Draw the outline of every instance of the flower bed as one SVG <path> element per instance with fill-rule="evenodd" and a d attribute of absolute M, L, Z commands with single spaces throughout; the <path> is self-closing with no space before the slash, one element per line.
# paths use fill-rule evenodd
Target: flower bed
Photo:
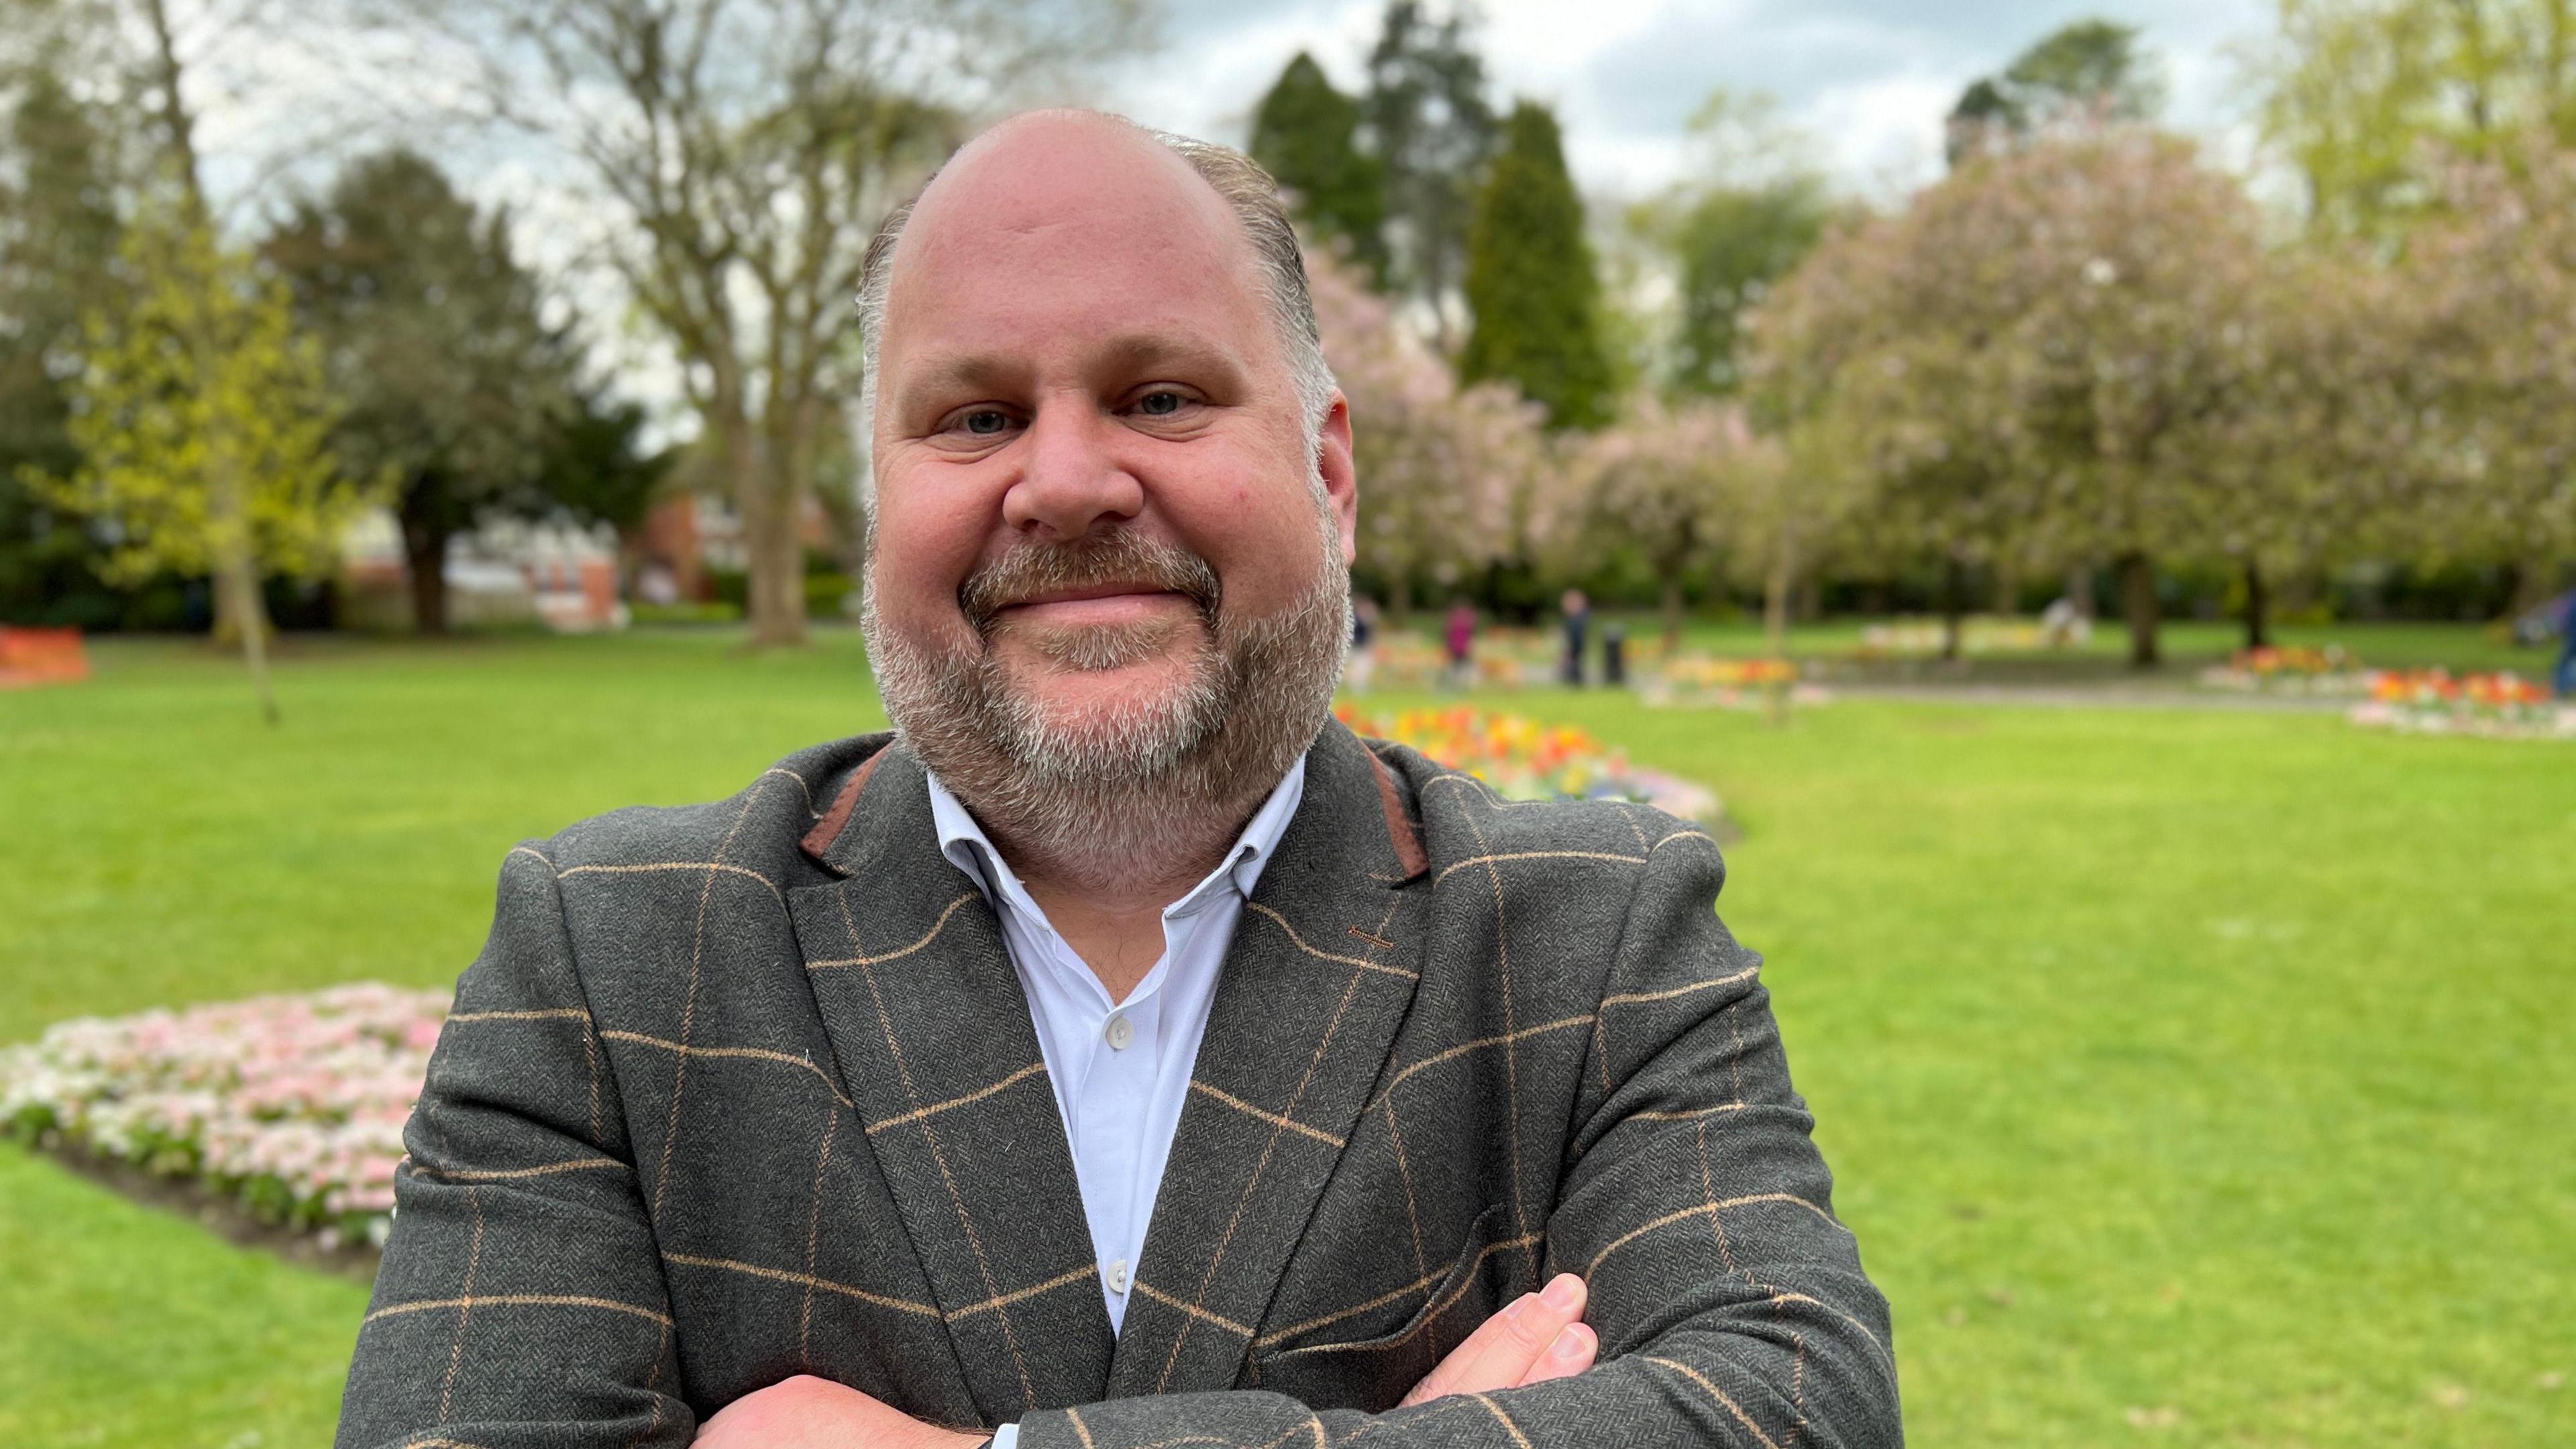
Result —
<path fill-rule="evenodd" d="M 1651 706 L 1708 707 L 1763 710 L 1777 703 L 1810 706 L 1827 702 L 1829 695 L 1820 687 L 1800 682 L 1798 665 L 1786 659 L 1723 659 L 1700 656 L 1682 656 L 1653 667 L 1641 675 L 1638 690 L 1641 701 Z"/>
<path fill-rule="evenodd" d="M 1491 713 L 1463 707 L 1369 716 L 1343 705 L 1336 715 L 1358 733 L 1408 745 L 1440 764 L 1472 774 L 1505 795 L 1523 799 L 1546 799 L 1564 796 L 1636 800 L 1687 818 L 1713 823 L 1721 813 L 1716 796 L 1701 785 L 1629 764 L 1623 751 L 1608 747 L 1579 727 L 1543 725 L 1520 715 Z"/>
<path fill-rule="evenodd" d="M 164 1177 L 193 1181 L 231 1198 L 263 1222 L 321 1232 L 328 1247 L 354 1237 L 381 1244 L 390 1216 L 402 1129 L 418 1096 L 449 994 L 359 983 L 318 992 L 56 1024 L 33 1044 L 0 1049 L 0 1128 L 46 1147 L 82 1152 Z"/>
<path fill-rule="evenodd" d="M 1538 630 L 1482 626 L 1470 646 L 1469 664 L 1475 687 L 1511 689 L 1555 682 L 1561 663 L 1561 638 Z M 1371 645 L 1376 657 L 1375 684 L 1401 689 L 1428 690 L 1452 685 L 1445 646 L 1418 632 L 1390 628 L 1381 632 Z"/>
<path fill-rule="evenodd" d="M 2293 694 L 2346 694 L 2358 692 L 2367 686 L 2371 677 L 2337 644 L 2323 648 L 2269 647 L 2236 651 L 2228 665 L 2203 670 L 2199 682 L 2213 688 Z"/>
<path fill-rule="evenodd" d="M 2372 671 L 2368 678 L 2368 700 L 2349 711 L 2353 724 L 2419 733 L 2476 735 L 2516 738 L 2576 739 L 2576 705 L 2556 704 L 2545 687 L 2511 672 L 2456 674 L 2437 669 Z"/>
<path fill-rule="evenodd" d="M 2041 653 L 2059 649 L 2074 641 L 2070 635 L 2053 633 L 2046 625 L 2029 621 L 1976 616 L 1961 621 L 1961 652 L 1965 655 Z M 1866 625 L 1853 657 L 1862 660 L 1938 658 L 1944 645 L 1945 629 L 1938 620 Z"/>

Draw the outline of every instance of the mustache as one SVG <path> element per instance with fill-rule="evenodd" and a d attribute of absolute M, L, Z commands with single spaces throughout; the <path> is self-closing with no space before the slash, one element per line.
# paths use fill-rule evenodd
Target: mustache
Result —
<path fill-rule="evenodd" d="M 1015 546 L 1000 558 L 971 572 L 958 587 L 959 609 L 979 635 L 990 636 L 1002 610 L 1050 592 L 1104 585 L 1121 585 L 1179 594 L 1192 600 L 1210 630 L 1214 629 L 1221 601 L 1221 585 L 1214 568 L 1194 552 L 1125 528 L 1116 528 L 1060 543 L 1027 542 Z"/>

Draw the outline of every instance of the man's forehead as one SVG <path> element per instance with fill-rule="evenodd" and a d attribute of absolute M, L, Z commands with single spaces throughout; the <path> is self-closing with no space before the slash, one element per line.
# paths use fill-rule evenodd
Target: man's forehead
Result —
<path fill-rule="evenodd" d="M 918 201 L 890 260 L 890 310 L 901 311 L 907 281 L 927 272 L 993 263 L 1022 268 L 1091 253 L 1223 268 L 1250 283 L 1253 261 L 1248 241 L 1226 202 L 1179 155 L 1129 123 L 1090 113 L 1050 112 L 1015 118 L 973 140 L 952 159 Z"/>

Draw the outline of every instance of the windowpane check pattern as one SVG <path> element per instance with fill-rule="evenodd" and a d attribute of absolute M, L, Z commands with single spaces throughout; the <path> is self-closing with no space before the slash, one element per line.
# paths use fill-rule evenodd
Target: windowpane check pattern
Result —
<path fill-rule="evenodd" d="M 464 977 L 408 1135 L 393 1235 L 351 1370 L 340 1445 L 681 1446 L 724 1403 L 798 1372 L 833 1377 L 926 1420 L 967 1429 L 1017 1421 L 1024 1449 L 1327 1445 L 1891 1445 L 1901 1440 L 1886 1310 L 1838 1219 L 1752 955 L 1713 913 L 1724 867 L 1705 832 L 1645 808 L 1607 802 L 1504 803 L 1475 781 L 1329 724 L 1308 754 L 1305 794 L 1235 929 L 1116 1335 L 1049 1076 L 990 904 L 940 852 L 920 763 L 876 735 L 791 755 L 731 800 L 685 809 L 616 811 L 507 854 L 491 940 Z M 1602 1363 L 1578 1379 L 1397 1409 L 1402 1394 L 1484 1318 L 1560 1269 L 1586 1274 Z"/>

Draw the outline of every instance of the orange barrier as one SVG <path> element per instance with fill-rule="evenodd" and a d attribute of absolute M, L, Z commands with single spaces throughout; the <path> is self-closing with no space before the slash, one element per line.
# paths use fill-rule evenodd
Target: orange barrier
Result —
<path fill-rule="evenodd" d="M 0 689 L 75 682 L 87 679 L 91 674 L 80 630 L 73 628 L 28 628 L 0 627 Z"/>

